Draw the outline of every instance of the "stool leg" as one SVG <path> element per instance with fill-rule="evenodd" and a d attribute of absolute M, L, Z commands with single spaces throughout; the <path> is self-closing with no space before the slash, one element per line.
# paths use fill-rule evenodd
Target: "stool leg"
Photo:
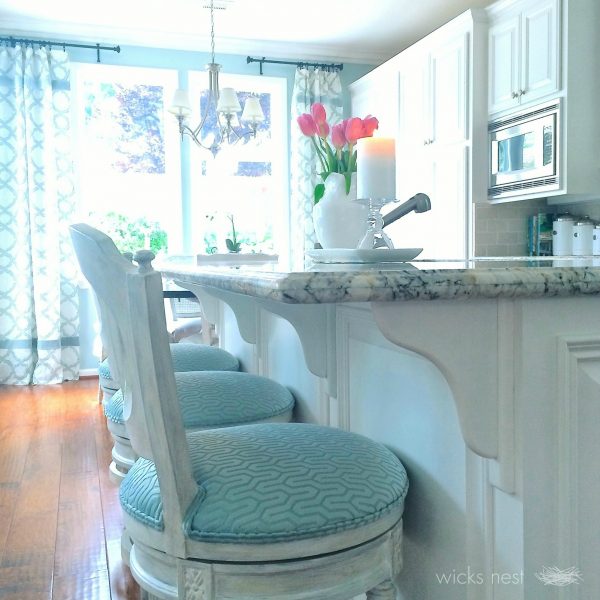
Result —
<path fill-rule="evenodd" d="M 381 583 L 377 586 L 366 592 L 366 596 L 367 600 L 396 600 L 396 592 L 395 587 L 391 580 L 388 580 Z"/>

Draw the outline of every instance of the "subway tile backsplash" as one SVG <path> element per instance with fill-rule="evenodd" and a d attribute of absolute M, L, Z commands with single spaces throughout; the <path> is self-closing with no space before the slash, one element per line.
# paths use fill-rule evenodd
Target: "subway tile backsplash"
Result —
<path fill-rule="evenodd" d="M 513 202 L 493 205 L 489 204 L 476 204 L 474 212 L 474 256 L 527 256 L 527 217 L 548 210 L 545 199 L 531 201 Z"/>
<path fill-rule="evenodd" d="M 568 212 L 573 215 L 580 216 L 587 216 L 596 221 L 600 222 L 600 202 L 584 202 L 560 205 L 548 205 L 545 199 L 511 202 L 500 204 L 474 204 L 474 256 L 526 256 L 528 252 L 527 247 L 527 217 L 542 212 L 558 214 Z"/>

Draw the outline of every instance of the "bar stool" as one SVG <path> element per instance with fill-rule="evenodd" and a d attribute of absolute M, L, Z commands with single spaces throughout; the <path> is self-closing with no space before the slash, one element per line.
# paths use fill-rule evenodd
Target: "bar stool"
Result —
<path fill-rule="evenodd" d="M 72 235 L 85 276 L 99 288 L 105 306 L 120 306 L 114 314 L 113 349 L 124 369 L 124 413 L 138 459 L 121 484 L 120 497 L 128 538 L 132 545 L 129 560 L 132 573 L 147 599 L 262 600 L 346 600 L 365 591 L 369 600 L 395 600 L 394 580 L 401 570 L 402 517 L 408 485 L 406 471 L 396 456 L 383 446 L 364 437 L 336 429 L 298 423 L 260 424 L 187 432 L 164 328 L 164 307 L 160 297 L 161 277 L 151 266 L 152 253 L 143 250 L 136 255 L 139 271 L 115 258 L 114 252 L 90 227 L 79 225 L 72 227 Z M 119 283 L 126 300 L 113 287 L 100 285 L 106 276 Z"/>

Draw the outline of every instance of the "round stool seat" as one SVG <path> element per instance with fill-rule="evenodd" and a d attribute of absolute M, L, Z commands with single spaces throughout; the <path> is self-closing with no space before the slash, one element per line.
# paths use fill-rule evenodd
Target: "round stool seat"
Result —
<path fill-rule="evenodd" d="M 195 371 L 239 371 L 240 365 L 238 359 L 226 350 L 202 344 L 188 344 L 181 342 L 177 344 L 170 344 L 174 372 Z M 118 390 L 121 386 L 113 379 L 107 357 L 98 366 L 98 374 L 101 384 L 106 381 L 106 386 L 110 389 Z"/>
<path fill-rule="evenodd" d="M 287 421 L 291 419 L 294 403 L 294 398 L 287 388 L 267 378 L 246 373 L 230 371 L 194 371 L 190 372 L 175 373 L 176 387 L 184 424 L 187 429 L 202 429 L 224 427 L 271 420 Z M 124 424 L 123 410 L 125 401 L 120 389 L 103 405 L 106 418 L 115 423 Z"/>
<path fill-rule="evenodd" d="M 186 343 L 172 343 L 170 346 L 174 371 L 179 372 L 213 370 L 220 371 L 239 371 L 239 360 L 230 353 L 222 349 L 202 344 Z M 98 373 L 101 387 L 114 393 L 120 386 L 112 376 L 108 357 L 98 365 Z"/>
<path fill-rule="evenodd" d="M 199 371 L 238 371 L 240 366 L 237 358 L 225 350 L 208 345 L 191 343 L 172 343 L 170 347 L 173 364 L 173 370 L 176 372 Z"/>
<path fill-rule="evenodd" d="M 198 494 L 185 519 L 185 535 L 191 540 L 217 543 L 262 544 L 320 538 L 351 530 L 357 545 L 365 541 L 383 533 L 392 527 L 401 518 L 408 486 L 407 474 L 400 460 L 385 447 L 363 436 L 336 429 L 306 424 L 291 423 L 287 424 L 261 424 L 189 433 L 188 438 L 193 471 L 198 486 Z M 163 528 L 162 504 L 154 462 L 139 458 L 121 484 L 120 498 L 123 509 L 132 518 L 157 531 Z"/>

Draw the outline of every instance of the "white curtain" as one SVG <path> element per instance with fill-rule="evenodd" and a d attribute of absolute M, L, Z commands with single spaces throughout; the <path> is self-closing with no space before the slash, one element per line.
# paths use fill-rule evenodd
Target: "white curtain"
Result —
<path fill-rule="evenodd" d="M 314 187 L 319 181 L 318 174 L 320 170 L 315 150 L 309 138 L 302 134 L 297 124 L 296 120 L 299 115 L 310 112 L 311 105 L 316 102 L 322 103 L 326 109 L 328 122 L 331 126 L 343 120 L 343 105 L 341 81 L 338 71 L 298 68 L 296 72 L 291 107 L 291 173 L 290 240 L 292 268 L 297 269 L 304 267 L 304 250 L 313 248 L 316 240 L 312 220 L 313 196 Z"/>
<path fill-rule="evenodd" d="M 24 385 L 32 383 L 46 384 L 79 378 L 78 297 L 76 265 L 67 230 L 74 212 L 70 124 L 70 77 L 68 56 L 64 51 L 18 46 L 0 48 L 0 383 Z"/>

